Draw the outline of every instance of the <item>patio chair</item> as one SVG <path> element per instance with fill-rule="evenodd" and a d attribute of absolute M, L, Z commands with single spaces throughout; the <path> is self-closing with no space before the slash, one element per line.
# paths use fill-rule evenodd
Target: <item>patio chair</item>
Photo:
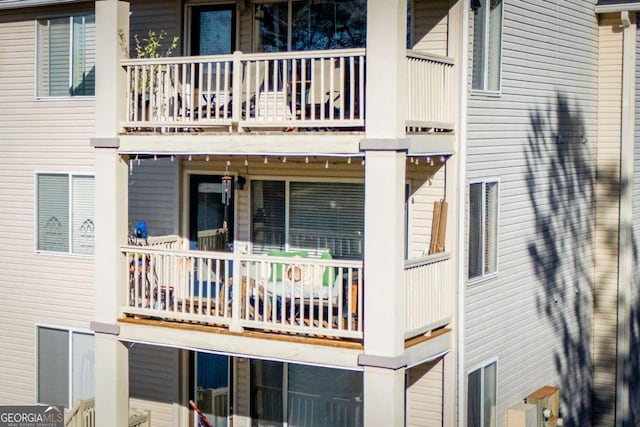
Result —
<path fill-rule="evenodd" d="M 309 105 L 310 112 L 309 117 L 315 119 L 328 119 L 332 117 L 336 117 L 338 108 L 336 104 L 340 96 L 340 70 L 336 65 L 334 59 L 324 59 L 324 61 L 317 59 L 313 61 L 311 81 L 311 86 L 309 89 L 307 101 Z M 335 114 L 330 113 L 332 106 Z"/>

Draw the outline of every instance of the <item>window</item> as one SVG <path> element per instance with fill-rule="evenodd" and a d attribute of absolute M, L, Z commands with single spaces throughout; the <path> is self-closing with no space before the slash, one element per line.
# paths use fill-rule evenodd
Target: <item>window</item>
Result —
<path fill-rule="evenodd" d="M 469 231 L 468 254 L 468 276 L 470 280 L 497 272 L 497 240 L 498 218 L 498 181 L 493 181 L 471 183 L 469 187 Z"/>
<path fill-rule="evenodd" d="M 37 250 L 90 255 L 94 253 L 95 228 L 94 223 L 94 176 L 59 174 L 37 174 Z"/>
<path fill-rule="evenodd" d="M 37 327 L 37 400 L 38 404 L 59 405 L 69 408 L 78 400 L 94 398 L 94 336 L 90 333 L 45 327 Z"/>
<path fill-rule="evenodd" d="M 366 0 L 351 0 L 317 1 L 307 0 L 305 1 L 275 2 L 256 4 L 254 11 L 256 42 L 255 50 L 264 52 L 317 50 L 364 47 L 366 43 Z"/>
<path fill-rule="evenodd" d="M 471 5 L 473 12 L 473 59 L 472 88 L 476 90 L 489 91 L 499 91 L 500 87 L 501 59 L 501 44 L 502 24 L 503 4 L 502 0 L 471 0 Z"/>
<path fill-rule="evenodd" d="M 325 427 L 340 426 L 359 427 L 363 425 L 362 409 L 363 381 L 362 372 L 259 360 L 251 360 L 251 410 L 252 426 L 302 426 L 309 425 Z"/>
<path fill-rule="evenodd" d="M 38 79 L 37 90 L 38 96 L 47 97 L 89 96 L 95 95 L 95 14 L 80 14 L 78 15 L 42 19 L 38 20 Z"/>
<path fill-rule="evenodd" d="M 473 371 L 468 374 L 467 389 L 467 427 L 494 427 L 497 425 L 496 414 L 497 362 L 493 362 Z"/>
<path fill-rule="evenodd" d="M 272 249 L 302 249 L 319 256 L 329 251 L 333 258 L 344 259 L 361 259 L 363 251 L 364 213 L 364 185 L 358 183 L 262 181 L 256 180 L 251 182 L 252 228 L 252 239 L 254 253 L 266 253 Z"/>

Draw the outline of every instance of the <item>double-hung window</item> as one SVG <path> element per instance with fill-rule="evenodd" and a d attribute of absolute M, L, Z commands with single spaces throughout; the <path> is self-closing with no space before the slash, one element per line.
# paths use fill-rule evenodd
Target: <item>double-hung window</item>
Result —
<path fill-rule="evenodd" d="M 95 397 L 94 376 L 95 353 L 94 348 L 94 335 L 86 332 L 46 327 L 37 327 L 37 400 L 38 404 L 59 405 L 68 408 L 72 406 L 74 402 Z"/>
<path fill-rule="evenodd" d="M 37 224 L 36 247 L 38 251 L 57 252 L 90 255 L 94 253 L 95 230 L 94 223 L 94 177 L 83 175 L 41 173 L 36 175 L 37 187 Z"/>
<path fill-rule="evenodd" d="M 254 253 L 267 253 L 272 249 L 287 250 L 306 250 L 312 255 L 320 256 L 328 251 L 335 259 L 362 259 L 363 249 L 364 215 L 364 187 L 362 183 L 302 182 L 252 180 L 251 185 L 252 225 L 251 232 Z"/>
<path fill-rule="evenodd" d="M 497 181 L 470 182 L 469 189 L 469 222 L 468 251 L 468 279 L 475 279 L 497 272 L 497 249 L 498 215 L 499 194 Z"/>
<path fill-rule="evenodd" d="M 502 19 L 503 11 L 503 0 L 471 0 L 471 7 L 473 11 L 473 57 L 472 88 L 475 90 L 496 92 L 500 90 L 501 58 Z"/>
<path fill-rule="evenodd" d="M 38 19 L 38 74 L 37 95 L 43 97 L 95 96 L 95 16 L 92 12 L 67 16 Z"/>
<path fill-rule="evenodd" d="M 467 381 L 467 427 L 495 427 L 497 424 L 496 414 L 497 386 L 497 363 L 495 361 L 472 371 L 468 374 Z"/>

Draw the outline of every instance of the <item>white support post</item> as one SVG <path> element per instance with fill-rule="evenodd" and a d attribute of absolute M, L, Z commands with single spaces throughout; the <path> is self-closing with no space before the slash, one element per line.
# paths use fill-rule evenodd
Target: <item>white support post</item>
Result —
<path fill-rule="evenodd" d="M 129 395 L 128 349 L 127 344 L 119 341 L 116 336 L 96 332 L 95 343 L 95 423 L 95 427 L 128 427 L 129 409 L 128 405 Z"/>
<path fill-rule="evenodd" d="M 237 245 L 234 245 L 233 272 L 234 282 L 232 286 L 232 317 L 230 325 L 230 331 L 240 333 L 243 331 L 241 315 L 240 311 L 241 309 L 242 288 L 249 285 L 245 284 L 241 272 L 241 262 Z"/>
<path fill-rule="evenodd" d="M 95 267 L 95 321 L 93 327 L 95 331 L 95 405 L 97 427 L 118 426 L 127 426 L 129 413 L 128 360 L 128 346 L 118 340 L 117 320 L 120 314 L 120 308 L 128 298 L 126 261 L 120 250 L 120 246 L 126 243 L 128 228 L 128 168 L 125 159 L 118 152 L 118 137 L 120 125 L 126 114 L 126 73 L 119 63 L 124 54 L 120 44 L 119 31 L 129 34 L 129 3 L 113 0 L 98 0 L 95 5 L 96 21 L 96 51 L 101 53 L 96 57 L 96 121 L 93 142 L 95 149 L 95 222 L 96 226 L 95 247 L 96 260 Z"/>
<path fill-rule="evenodd" d="M 367 39 L 366 68 L 366 137 L 380 139 L 404 137 L 407 105 L 407 95 L 408 87 L 407 80 L 406 33 L 406 17 L 407 11 L 406 0 L 367 1 Z"/>
<path fill-rule="evenodd" d="M 364 354 L 360 361 L 364 366 L 364 425 L 405 425 L 405 368 L 403 364 L 405 319 L 404 247 L 404 208 L 406 168 L 406 147 L 405 136 L 407 83 L 406 24 L 407 5 L 406 0 L 367 1 L 367 19 L 366 94 L 367 104 L 365 138 L 360 147 L 365 151 L 365 234 L 364 273 L 365 281 L 364 304 Z"/>

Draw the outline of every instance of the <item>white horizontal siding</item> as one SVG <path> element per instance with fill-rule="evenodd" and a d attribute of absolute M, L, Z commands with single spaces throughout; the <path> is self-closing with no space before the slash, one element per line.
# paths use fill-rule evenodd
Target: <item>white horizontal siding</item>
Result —
<path fill-rule="evenodd" d="M 412 49 L 438 55 L 446 56 L 448 52 L 448 18 L 449 0 L 417 0 L 414 2 L 413 29 L 413 44 Z"/>
<path fill-rule="evenodd" d="M 640 43 L 636 42 L 636 68 L 635 113 L 634 164 L 633 196 L 633 245 L 637 248 L 640 241 L 640 72 Z M 634 254 L 632 287 L 630 295 L 632 295 L 630 316 L 631 320 L 631 347 L 630 368 L 632 372 L 638 372 L 640 369 L 640 354 L 637 350 L 640 343 L 640 300 L 638 296 L 640 295 L 640 263 L 637 262 L 637 255 Z M 631 424 L 638 424 L 640 421 L 640 384 L 635 383 L 631 386 L 630 394 Z M 636 37 L 640 41 L 640 29 Z"/>
<path fill-rule="evenodd" d="M 443 380 L 444 376 L 443 371 L 444 359 L 440 359 L 426 363 L 407 369 L 406 399 L 406 427 L 437 427 L 443 425 Z"/>
<path fill-rule="evenodd" d="M 597 97 L 597 24 L 593 11 L 594 1 L 556 0 L 541 2 L 534 0 L 504 1 L 504 23 L 501 90 L 499 96 L 471 93 L 468 98 L 467 179 L 499 178 L 500 182 L 498 272 L 496 277 L 466 286 L 464 311 L 465 371 L 470 370 L 494 358 L 498 359 L 498 425 L 506 425 L 506 409 L 545 384 L 560 386 L 565 420 L 574 425 L 585 425 L 585 416 L 577 414 L 577 408 L 590 408 L 591 289 L 594 279 L 593 256 L 593 183 L 595 176 Z M 565 142 L 558 145 L 556 137 L 559 132 Z"/>
<path fill-rule="evenodd" d="M 57 8 L 39 8 L 0 12 L 0 64 L 0 182 L 0 234 L 4 243 L 0 249 L 0 268 L 3 273 L 0 279 L 3 296 L 0 300 L 0 335 L 4 343 L 0 358 L 0 401 L 4 404 L 35 404 L 36 375 L 35 366 L 36 324 L 87 329 L 93 317 L 94 300 L 93 281 L 93 257 L 35 253 L 35 173 L 39 171 L 60 172 L 92 172 L 94 155 L 88 139 L 93 135 L 94 113 L 94 98 L 54 100 L 36 100 L 36 18 L 78 10 L 76 6 L 64 6 Z"/>
<path fill-rule="evenodd" d="M 618 16 L 605 15 L 600 17 L 599 36 L 600 47 L 598 93 L 598 156 L 597 160 L 598 178 L 596 185 L 596 225 L 595 244 L 599 249 L 596 264 L 595 297 L 597 302 L 594 312 L 593 342 L 594 346 L 594 404 L 593 413 L 597 415 L 601 421 L 597 425 L 612 425 L 615 421 L 615 409 L 614 405 L 616 370 L 616 352 L 610 350 L 616 348 L 617 301 L 618 229 L 620 182 L 620 138 L 622 90 L 622 33 L 618 31 L 620 23 Z"/>

